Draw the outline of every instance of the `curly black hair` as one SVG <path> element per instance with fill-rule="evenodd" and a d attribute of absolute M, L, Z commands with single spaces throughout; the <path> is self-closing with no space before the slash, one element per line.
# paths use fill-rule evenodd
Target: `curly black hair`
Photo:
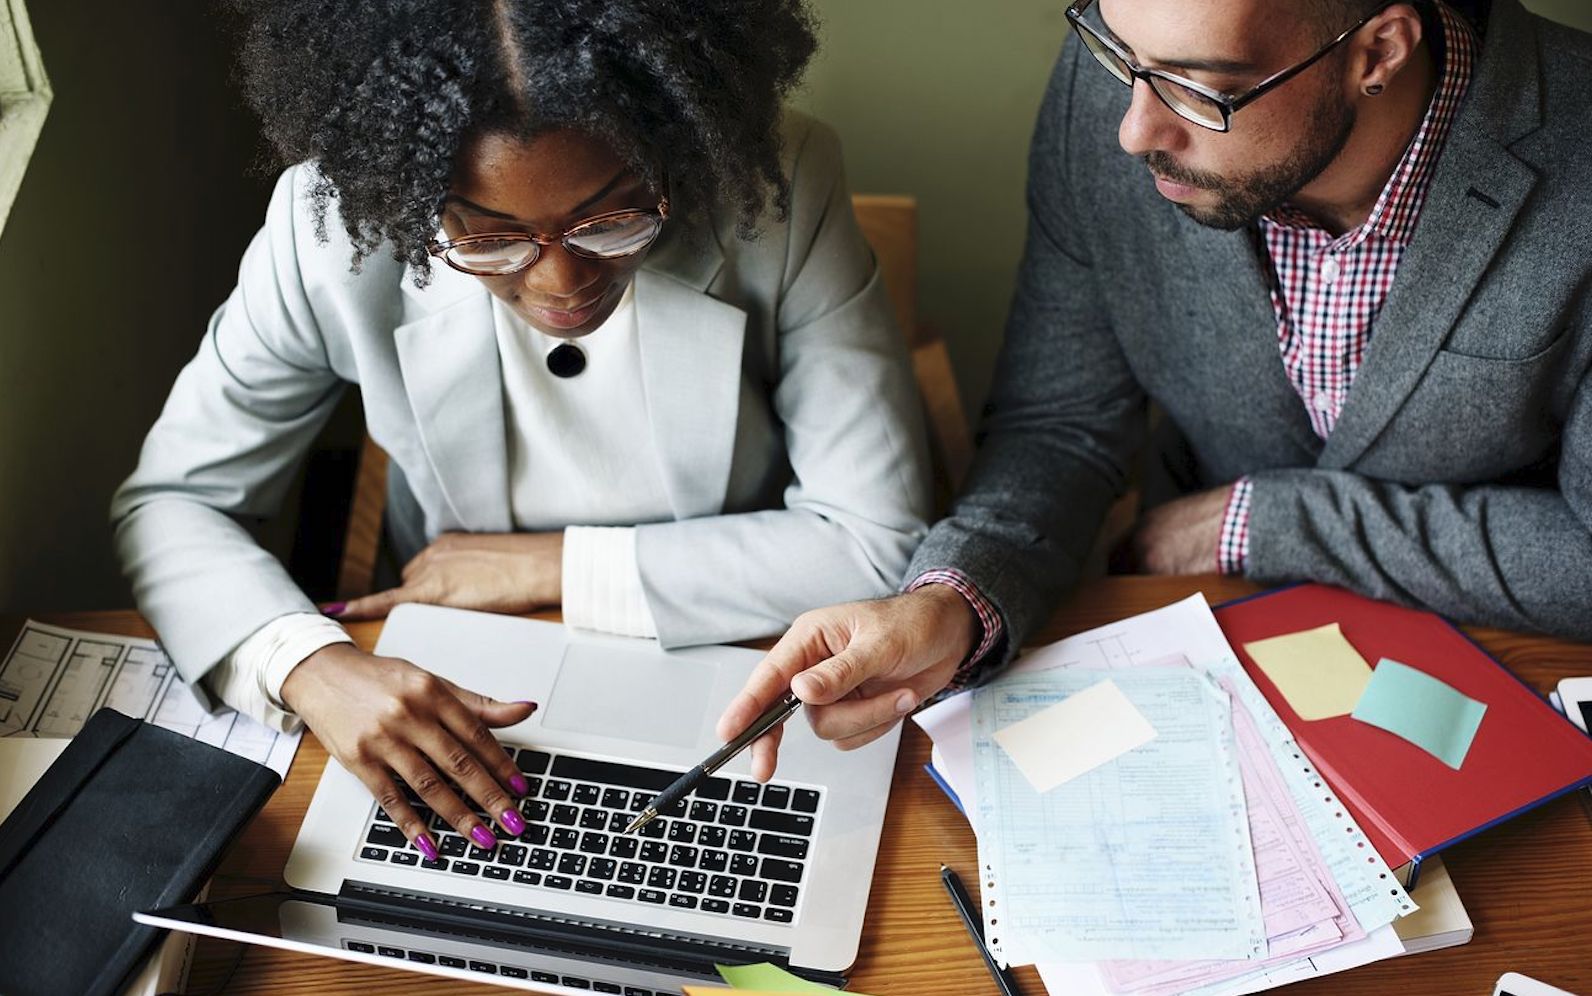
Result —
<path fill-rule="evenodd" d="M 783 217 L 790 193 L 780 165 L 779 120 L 783 103 L 816 48 L 814 20 L 804 0 L 230 0 L 241 21 L 240 81 L 270 143 L 285 163 L 314 162 L 317 178 L 311 191 L 322 238 L 329 199 L 335 197 L 358 264 L 384 245 L 423 279 L 430 273 L 427 249 L 461 144 L 474 133 L 497 131 L 528 136 L 571 127 L 600 138 L 659 190 L 666 181 L 677 204 L 733 211 L 742 238 L 754 235 L 757 220 L 770 204 Z"/>

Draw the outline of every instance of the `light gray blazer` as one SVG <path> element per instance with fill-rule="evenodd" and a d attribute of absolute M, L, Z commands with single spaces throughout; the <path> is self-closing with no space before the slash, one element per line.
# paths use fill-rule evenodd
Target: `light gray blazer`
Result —
<path fill-rule="evenodd" d="M 1431 190 L 1337 427 L 1323 445 L 1279 360 L 1276 323 L 1256 247 L 1247 233 L 1203 229 L 1158 195 L 1146 170 L 1120 150 L 1115 137 L 1129 92 L 1070 42 L 1058 61 L 1031 146 L 1028 240 L 980 447 L 966 491 L 918 551 L 908 575 L 946 566 L 961 569 L 993 600 L 1009 632 L 1009 655 L 1074 584 L 1108 505 L 1121 492 L 1144 436 L 1146 395 L 1159 403 L 1182 438 L 1181 484 L 1189 490 L 1254 478 L 1248 574 L 1264 584 L 1311 578 L 1479 623 L 1592 639 L 1592 259 L 1592 38 L 1526 13 L 1516 0 L 1496 0 L 1471 89 L 1440 159 Z"/>
<path fill-rule="evenodd" d="M 637 554 L 642 581 L 661 642 L 668 646 L 732 640 L 778 632 L 806 608 L 890 592 L 925 530 L 930 507 L 919 401 L 885 290 L 853 216 L 834 134 L 809 118 L 789 114 L 783 142 L 793 192 L 786 221 L 765 220 L 755 241 L 737 239 L 730 219 L 693 227 L 674 218 L 636 278 L 635 294 L 649 425 L 674 518 L 637 529 Z M 351 273 L 350 248 L 334 212 L 319 243 L 305 198 L 307 168 L 297 166 L 279 180 L 263 228 L 242 258 L 238 287 L 214 316 L 195 359 L 182 371 L 132 473 L 112 501 L 116 545 L 137 601 L 186 678 L 193 681 L 269 619 L 314 608 L 279 563 L 252 540 L 242 523 L 276 513 L 298 464 L 346 385 L 359 384 L 369 433 L 393 461 L 388 534 L 401 561 L 443 531 L 502 532 L 512 529 L 502 381 L 489 294 L 477 279 L 436 265 L 430 285 L 417 290 L 406 267 L 379 253 Z"/>

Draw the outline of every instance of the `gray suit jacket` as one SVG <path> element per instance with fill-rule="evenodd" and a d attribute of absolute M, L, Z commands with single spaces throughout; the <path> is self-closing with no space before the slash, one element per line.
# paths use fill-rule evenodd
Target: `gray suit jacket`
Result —
<path fill-rule="evenodd" d="M 791 113 L 783 135 L 792 190 L 788 219 L 766 219 L 756 241 L 737 239 L 730 219 L 672 220 L 635 280 L 641 366 L 651 433 L 674 520 L 640 526 L 637 558 L 650 609 L 664 645 L 718 642 L 777 632 L 808 607 L 886 593 L 897 582 L 928 518 L 927 456 L 915 386 L 874 259 L 854 222 L 835 135 L 823 125 Z M 391 457 L 397 485 L 387 508 L 391 535 L 402 558 L 444 531 L 501 532 L 512 528 L 501 370 L 489 294 L 477 279 L 439 265 L 422 291 L 404 267 L 380 253 L 350 273 L 350 250 L 337 217 L 328 218 L 329 243 L 318 242 L 304 198 L 305 169 L 299 166 L 280 180 L 263 228 L 243 257 L 237 289 L 216 313 L 195 359 L 182 372 L 132 474 L 112 501 L 117 547 L 137 600 L 186 678 L 194 680 L 267 620 L 314 608 L 278 563 L 251 540 L 243 523 L 276 512 L 295 469 L 346 384 L 359 384 L 369 432 Z"/>
<path fill-rule="evenodd" d="M 1526 13 L 1516 0 L 1496 0 L 1470 92 L 1437 167 L 1432 187 L 1339 422 L 1325 445 L 1315 434 L 1279 359 L 1275 321 L 1259 257 L 1248 233 L 1203 229 L 1158 195 L 1149 176 L 1115 142 L 1129 92 L 1070 42 L 1057 63 L 1031 149 L 1028 242 L 977 458 L 966 490 L 917 553 L 908 575 L 946 566 L 964 571 L 996 605 L 1008 630 L 1007 658 L 1075 582 L 1108 505 L 1120 494 L 1144 435 L 1146 394 L 1158 403 L 1187 442 L 1187 488 L 1218 486 L 1247 474 L 1254 479 L 1248 574 L 1264 584 L 1311 578 L 1476 622 L 1592 639 L 1592 340 L 1592 38 Z"/>

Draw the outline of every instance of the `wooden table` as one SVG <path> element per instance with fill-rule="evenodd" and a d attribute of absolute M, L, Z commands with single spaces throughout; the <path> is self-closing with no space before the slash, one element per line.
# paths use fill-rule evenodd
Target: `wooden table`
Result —
<path fill-rule="evenodd" d="M 1514 969 L 1577 993 L 1592 992 L 1592 817 L 1578 792 L 1444 852 L 1446 864 L 1475 925 L 1475 938 L 1466 946 L 1386 961 L 1287 987 L 1288 994 L 1350 996 L 1489 994 L 1498 975 Z M 850 988 L 878 996 L 970 996 L 995 990 L 937 879 L 940 862 L 965 871 L 976 864 L 975 842 L 967 824 L 923 771 L 931 746 L 920 730 L 908 723 L 898 758 L 859 957 Z M 501 988 L 252 947 L 225 986 L 227 994 L 271 993 L 487 994 Z M 212 885 L 212 897 L 239 895 L 275 886 L 328 756 L 317 740 L 307 734 L 285 784 L 229 850 Z M 1214 604 L 1256 590 L 1243 582 L 1214 577 L 1131 578 L 1096 581 L 1061 608 L 1037 642 L 1046 642 L 1160 606 L 1202 589 Z M 1544 693 L 1564 676 L 1592 674 L 1592 646 L 1476 628 L 1467 631 L 1532 687 Z M 209 992 L 234 963 L 234 946 L 206 939 L 200 945 L 190 992 Z M 109 632 L 150 635 L 142 621 L 131 612 L 48 615 L 46 621 Z M 372 647 L 379 633 L 379 623 L 351 627 L 361 646 Z M 1025 993 L 1036 996 L 1044 991 L 1031 968 L 1018 972 Z"/>

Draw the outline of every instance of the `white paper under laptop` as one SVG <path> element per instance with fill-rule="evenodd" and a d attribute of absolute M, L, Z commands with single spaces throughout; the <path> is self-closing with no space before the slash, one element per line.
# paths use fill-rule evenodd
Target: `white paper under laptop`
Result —
<path fill-rule="evenodd" d="M 390 616 L 377 649 L 500 700 L 534 700 L 542 706 L 527 722 L 497 731 L 535 787 L 524 803 L 528 832 L 486 853 L 434 823 L 445 859 L 429 868 L 385 820 L 362 784 L 334 761 L 327 764 L 283 876 L 303 896 L 265 900 L 249 911 L 217 902 L 201 914 L 155 917 L 163 925 L 373 962 L 459 977 L 497 976 L 496 982 L 547 991 L 634 993 L 677 992 L 682 984 L 716 980 L 711 963 L 771 961 L 811 973 L 840 973 L 855 959 L 900 731 L 857 751 L 841 752 L 818 739 L 800 717 L 787 724 L 775 781 L 764 787 L 750 781 L 748 755 L 734 760 L 683 809 L 626 838 L 614 832 L 645 798 L 718 747 L 713 724 L 762 654 L 725 646 L 661 652 L 654 642 L 587 634 L 552 624 L 422 605 L 402 605 Z"/>

